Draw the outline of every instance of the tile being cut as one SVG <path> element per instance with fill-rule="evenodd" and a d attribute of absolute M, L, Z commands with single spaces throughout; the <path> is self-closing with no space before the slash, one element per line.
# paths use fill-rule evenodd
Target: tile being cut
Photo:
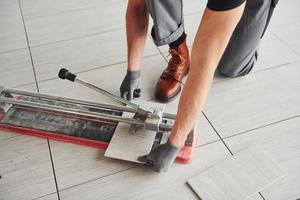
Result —
<path fill-rule="evenodd" d="M 209 168 L 190 180 L 188 180 L 188 184 L 198 196 L 203 200 L 240 200 L 247 199 L 266 188 L 268 186 L 286 176 L 286 172 L 278 166 L 266 155 L 253 146 L 247 148 L 230 158 L 222 161 Z"/>
<path fill-rule="evenodd" d="M 156 136 L 156 132 L 143 129 L 144 127 L 136 129 L 134 133 L 129 131 L 130 127 L 130 124 L 119 122 L 119 123 L 113 136 L 105 153 L 105 157 L 109 157 L 138 163 L 140 162 L 136 159 L 140 156 L 145 155 L 149 153 L 151 149 Z M 164 104 L 162 104 L 151 102 L 139 102 L 139 105 L 146 109 L 157 108 L 164 110 Z M 132 118 L 134 114 L 130 113 L 124 113 L 122 117 Z"/>

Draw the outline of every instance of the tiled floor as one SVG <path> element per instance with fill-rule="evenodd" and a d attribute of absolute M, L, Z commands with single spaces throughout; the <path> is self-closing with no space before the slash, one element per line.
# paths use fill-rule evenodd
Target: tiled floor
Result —
<path fill-rule="evenodd" d="M 263 40 L 258 64 L 252 73 L 245 77 L 232 79 L 216 76 L 208 99 L 198 125 L 201 132 L 194 161 L 189 165 L 176 164 L 165 174 L 156 174 L 131 163 L 104 158 L 104 151 L 87 147 L 0 131 L 0 200 L 24 199 L 57 200 L 78 199 L 197 199 L 185 183 L 191 177 L 213 164 L 250 145 L 255 144 L 272 156 L 290 175 L 255 196 L 250 200 L 294 200 L 300 197 L 300 74 L 300 27 L 299 0 L 280 0 L 269 28 Z M 84 88 L 67 82 L 63 82 L 56 78 L 58 69 L 62 66 L 66 66 L 81 76 L 118 95 L 119 86 L 126 70 L 126 48 L 124 16 L 126 5 L 125 0 L 0 0 L 0 85 L 28 90 L 96 101 L 107 102 L 111 101 Z M 149 37 L 142 64 L 143 92 L 143 100 L 153 100 L 153 89 L 158 77 L 166 64 L 166 47 L 156 48 Z M 205 4 L 203 0 L 184 0 L 184 10 L 189 47 L 191 45 Z M 167 111 L 175 112 L 179 98 L 167 105 Z"/>

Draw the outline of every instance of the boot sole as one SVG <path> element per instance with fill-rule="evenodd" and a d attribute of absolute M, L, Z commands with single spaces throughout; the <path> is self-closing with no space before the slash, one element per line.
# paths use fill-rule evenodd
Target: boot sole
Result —
<path fill-rule="evenodd" d="M 168 97 L 164 96 L 161 96 L 156 90 L 155 93 L 155 99 L 159 101 L 159 102 L 166 103 L 170 102 L 171 101 L 180 93 L 181 89 L 181 86 L 180 89 L 173 95 Z"/>

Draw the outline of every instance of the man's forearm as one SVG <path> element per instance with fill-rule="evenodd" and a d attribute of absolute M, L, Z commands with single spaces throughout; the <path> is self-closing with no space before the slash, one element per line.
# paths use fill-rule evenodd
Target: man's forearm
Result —
<path fill-rule="evenodd" d="M 139 70 L 140 66 L 140 62 L 144 51 L 145 43 L 147 35 L 149 16 L 149 14 L 147 10 L 147 7 L 144 0 L 129 0 L 128 3 L 126 14 L 126 30 L 127 36 L 128 68 L 129 70 L 134 71 Z"/>
<path fill-rule="evenodd" d="M 224 51 L 236 26 L 242 15 L 245 5 L 244 3 L 243 5 L 228 11 L 214 11 L 206 9 L 204 13 L 193 44 L 190 73 L 180 98 L 177 116 L 173 129 L 170 136 L 170 142 L 177 147 L 182 147 L 189 132 L 192 128 L 200 114 L 203 107 L 213 80 L 214 73 Z"/>

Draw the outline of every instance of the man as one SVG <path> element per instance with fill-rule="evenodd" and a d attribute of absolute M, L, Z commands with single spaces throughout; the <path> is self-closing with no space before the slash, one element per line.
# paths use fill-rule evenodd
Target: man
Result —
<path fill-rule="evenodd" d="M 127 21 L 128 55 L 128 70 L 120 89 L 122 97 L 129 99 L 140 96 L 140 89 L 137 90 L 140 76 L 139 68 L 141 56 L 143 52 L 147 32 L 148 20 L 148 15 L 147 11 L 149 11 L 154 21 L 154 26 L 152 30 L 152 37 L 157 45 L 162 45 L 171 42 L 170 44 L 172 57 L 167 68 L 162 75 L 157 83 L 155 95 L 159 100 L 165 101 L 175 96 L 180 90 L 180 82 L 189 69 L 190 73 L 185 85 L 179 103 L 177 117 L 167 143 L 159 146 L 152 150 L 149 155 L 141 156 L 139 160 L 150 166 L 156 171 L 166 171 L 174 161 L 178 152 L 184 144 L 186 138 L 196 121 L 202 109 L 212 83 L 215 70 L 226 76 L 233 77 L 243 76 L 249 73 L 252 69 L 257 60 L 260 41 L 263 36 L 278 0 L 208 0 L 207 7 L 205 10 L 194 41 L 191 57 L 191 67 L 189 67 L 188 55 L 184 40 L 185 36 L 183 29 L 182 4 L 182 0 L 144 0 L 129 0 L 126 17 Z"/>

